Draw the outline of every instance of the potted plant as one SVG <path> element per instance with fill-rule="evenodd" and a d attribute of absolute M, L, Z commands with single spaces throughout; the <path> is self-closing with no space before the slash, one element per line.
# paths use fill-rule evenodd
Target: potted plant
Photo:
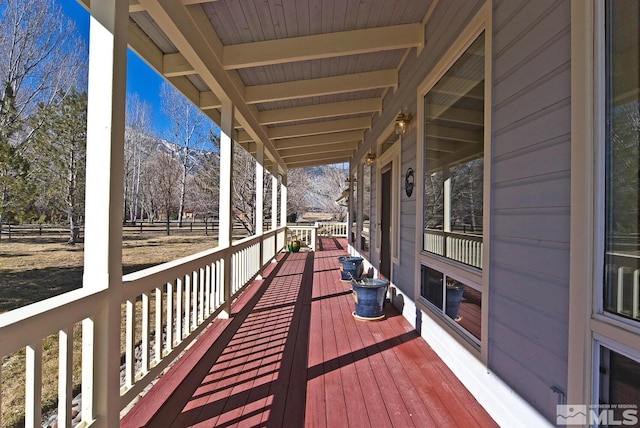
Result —
<path fill-rule="evenodd" d="M 301 245 L 301 244 L 300 240 L 292 240 L 294 241 L 290 241 L 288 245 L 289 252 L 299 252 Z"/>
<path fill-rule="evenodd" d="M 384 308 L 389 281 L 382 279 L 362 277 L 359 279 L 352 279 L 351 282 L 353 297 L 355 305 L 355 310 L 352 315 L 358 320 L 369 321 L 381 320 L 385 317 Z"/>

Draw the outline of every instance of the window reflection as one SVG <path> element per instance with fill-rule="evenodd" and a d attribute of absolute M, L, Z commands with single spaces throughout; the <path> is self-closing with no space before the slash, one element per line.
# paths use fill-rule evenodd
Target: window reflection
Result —
<path fill-rule="evenodd" d="M 640 61 L 640 4 L 636 2 L 617 2 L 609 1 L 606 10 L 607 17 L 606 30 L 607 43 L 606 60 L 607 71 L 606 148 L 607 152 L 606 167 L 606 190 L 605 203 L 606 209 L 605 232 L 605 269 L 603 295 L 604 310 L 626 318 L 640 320 L 640 293 L 638 284 L 640 280 L 640 125 L 640 99 L 639 95 L 640 81 L 639 65 Z"/>
<path fill-rule="evenodd" d="M 424 97 L 425 122 L 424 127 L 424 224 L 423 250 L 479 268 L 482 267 L 482 248 L 484 149 L 484 34 L 481 34 Z"/>

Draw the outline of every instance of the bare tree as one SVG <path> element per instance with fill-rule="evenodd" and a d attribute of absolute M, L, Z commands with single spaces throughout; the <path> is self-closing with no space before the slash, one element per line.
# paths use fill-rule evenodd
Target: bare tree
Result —
<path fill-rule="evenodd" d="M 345 180 L 345 173 L 340 169 L 333 166 L 324 166 L 319 168 L 321 172 L 312 178 L 311 190 L 315 199 L 314 205 L 325 212 L 331 213 L 334 219 L 340 221 L 344 221 L 347 215 L 347 211 L 345 207 L 336 202 L 346 187 Z"/>
<path fill-rule="evenodd" d="M 60 6 L 53 0 L 0 0 L 0 67 L 0 81 L 9 85 L 15 98 L 15 103 L 18 120 L 33 112 L 38 104 L 48 105 L 55 102 L 60 102 L 71 89 L 79 84 L 81 79 L 86 78 L 86 67 L 82 59 L 87 50 L 82 41 L 75 33 L 74 23 L 64 15 Z M 4 99 L 6 93 L 3 88 L 0 99 Z"/>
<path fill-rule="evenodd" d="M 307 196 L 310 188 L 311 188 L 311 179 L 306 169 L 304 168 L 296 168 L 288 171 L 287 203 L 288 215 L 288 221 L 294 221 L 305 213 L 308 208 Z"/>
<path fill-rule="evenodd" d="M 170 221 L 172 214 L 177 207 L 179 199 L 179 188 L 177 185 L 181 172 L 180 164 L 171 154 L 164 151 L 157 151 L 149 160 L 146 164 L 147 170 L 145 173 L 145 183 L 149 195 L 152 199 L 151 204 L 157 207 L 157 211 L 163 213 L 166 217 L 166 227 L 167 235 L 170 235 Z"/>
<path fill-rule="evenodd" d="M 143 163 L 147 160 L 155 143 L 151 137 L 151 106 L 146 102 L 141 100 L 137 93 L 127 97 L 125 140 L 124 153 L 125 157 L 124 174 L 124 199 L 123 204 L 124 218 L 135 223 L 141 210 L 141 200 L 140 191 L 142 168 Z"/>
<path fill-rule="evenodd" d="M 240 222 L 250 235 L 255 234 L 255 214 L 256 190 L 255 186 L 256 170 L 256 161 L 252 156 L 237 145 L 234 151 L 233 166 L 232 194 L 233 202 L 234 219 Z"/>
<path fill-rule="evenodd" d="M 210 121 L 190 102 L 166 82 L 161 86 L 161 104 L 163 112 L 168 118 L 170 131 L 173 142 L 182 148 L 180 158 L 182 169 L 180 180 L 180 188 L 178 214 L 178 223 L 181 228 L 184 213 L 186 192 L 188 180 L 188 176 L 196 165 L 192 156 L 192 151 L 204 149 L 204 143 L 208 141 L 207 131 L 210 126 Z"/>

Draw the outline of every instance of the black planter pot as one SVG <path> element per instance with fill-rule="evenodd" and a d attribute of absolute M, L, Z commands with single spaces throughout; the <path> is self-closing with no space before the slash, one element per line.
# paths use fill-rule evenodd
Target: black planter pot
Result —
<path fill-rule="evenodd" d="M 387 289 L 389 282 L 386 280 L 371 278 L 362 278 L 359 280 L 352 280 L 351 283 L 355 305 L 355 310 L 352 315 L 357 319 L 367 321 L 384 319 L 384 305 L 386 298 Z"/>

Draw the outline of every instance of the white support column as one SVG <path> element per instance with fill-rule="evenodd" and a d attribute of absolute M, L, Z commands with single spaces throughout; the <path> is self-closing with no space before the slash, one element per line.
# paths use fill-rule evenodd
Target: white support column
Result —
<path fill-rule="evenodd" d="M 278 190 L 278 184 L 277 171 L 273 170 L 271 178 L 272 186 L 272 222 L 271 229 L 273 230 L 277 229 L 277 222 Z"/>
<path fill-rule="evenodd" d="M 87 133 L 84 268 L 83 287 L 98 290 L 107 290 L 103 308 L 91 318 L 83 321 L 82 420 L 94 426 L 107 427 L 119 425 L 120 402 L 120 332 L 122 272 L 122 215 L 126 81 L 128 0 L 103 0 L 91 3 L 91 19 L 90 30 Z"/>
<path fill-rule="evenodd" d="M 256 189 L 255 217 L 256 227 L 256 236 L 262 236 L 264 232 L 264 151 L 264 144 L 260 142 L 257 143 L 256 164 L 256 179 L 255 183 Z M 262 273 L 264 247 L 264 241 L 261 237 L 259 248 L 259 262 L 260 270 L 257 278 L 262 279 L 261 273 Z"/>
<path fill-rule="evenodd" d="M 281 224 L 286 227 L 287 221 L 287 176 L 283 173 L 281 184 Z"/>
<path fill-rule="evenodd" d="M 233 125 L 234 121 L 234 107 L 228 100 L 222 103 L 221 119 L 220 150 L 220 189 L 219 212 L 219 248 L 230 248 L 232 241 L 233 224 L 232 197 L 233 155 L 233 143 L 232 136 L 234 129 Z M 224 307 L 221 313 L 221 318 L 228 318 L 231 314 L 231 291 L 232 277 L 231 254 L 227 251 L 224 260 L 223 275 Z"/>

